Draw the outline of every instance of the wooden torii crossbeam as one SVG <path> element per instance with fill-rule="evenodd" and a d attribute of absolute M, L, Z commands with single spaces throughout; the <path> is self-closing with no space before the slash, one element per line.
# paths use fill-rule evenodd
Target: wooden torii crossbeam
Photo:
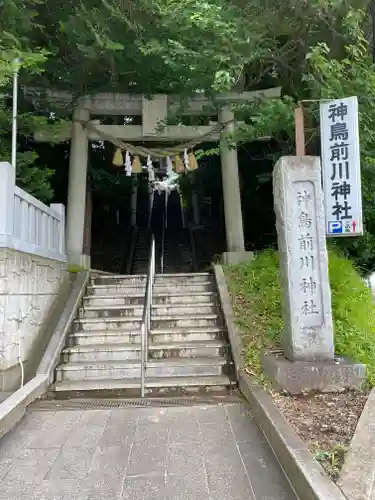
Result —
<path fill-rule="evenodd" d="M 86 109 L 92 117 L 108 115 L 142 116 L 142 125 L 106 125 L 100 124 L 100 120 L 91 120 L 97 131 L 128 142 L 139 141 L 161 142 L 172 141 L 180 142 L 187 141 L 210 135 L 210 140 L 216 141 L 220 138 L 217 129 L 217 122 L 210 122 L 210 125 L 200 126 L 187 126 L 183 125 L 163 126 L 169 116 L 178 113 L 182 116 L 213 116 L 217 114 L 217 108 L 220 104 L 241 103 L 262 99 L 279 98 L 281 94 L 281 87 L 248 92 L 235 92 L 218 96 L 212 101 L 200 95 L 189 99 L 182 108 L 181 99 L 177 96 L 160 94 L 150 97 L 137 94 L 102 93 L 91 96 L 81 97 L 75 102 L 73 96 L 67 93 L 51 91 L 38 91 L 34 89 L 25 89 L 25 97 L 35 104 L 47 101 L 56 109 L 72 109 L 75 103 L 76 109 Z M 45 131 L 35 132 L 34 139 L 39 142 L 64 142 L 70 140 L 72 133 L 72 122 L 68 121 L 58 132 L 49 133 Z M 101 140 L 101 136 L 91 128 L 87 137 L 91 140 Z"/>

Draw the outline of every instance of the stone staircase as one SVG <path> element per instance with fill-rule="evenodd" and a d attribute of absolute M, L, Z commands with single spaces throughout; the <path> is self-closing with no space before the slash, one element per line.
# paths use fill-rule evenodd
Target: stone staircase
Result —
<path fill-rule="evenodd" d="M 132 264 L 131 271 L 132 274 L 143 274 L 147 273 L 149 258 L 150 247 L 151 237 L 151 233 L 148 229 L 144 228 L 138 227 L 137 232 L 137 237 Z"/>
<path fill-rule="evenodd" d="M 146 384 L 147 394 L 174 390 L 227 389 L 233 385 L 233 369 L 227 337 L 213 278 L 209 273 L 193 274 L 156 275 L 153 291 L 153 303 Z M 55 391 L 129 390 L 140 389 L 141 327 L 146 279 L 145 275 L 101 275 L 92 277 L 77 317 L 68 336 L 67 345 L 61 356 L 61 363 L 56 370 Z"/>
<path fill-rule="evenodd" d="M 187 273 L 191 272 L 193 268 L 191 247 L 190 245 L 189 234 L 187 230 L 180 228 L 176 230 L 168 228 L 165 230 L 164 253 L 164 262 L 163 273 Z M 161 272 L 161 234 L 156 240 L 157 255 L 156 262 L 156 268 L 157 272 Z"/>

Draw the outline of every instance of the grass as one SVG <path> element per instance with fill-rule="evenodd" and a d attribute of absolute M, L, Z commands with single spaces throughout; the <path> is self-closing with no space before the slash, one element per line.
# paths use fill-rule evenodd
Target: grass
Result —
<path fill-rule="evenodd" d="M 283 327 L 278 253 L 272 250 L 267 250 L 256 255 L 253 261 L 237 266 L 225 266 L 224 270 L 232 298 L 233 307 L 237 323 L 243 332 L 248 368 L 256 378 L 265 381 L 260 362 L 261 354 L 266 350 L 282 349 L 281 334 Z M 329 268 L 332 297 L 332 305 L 336 353 L 367 365 L 367 378 L 370 385 L 375 387 L 375 305 L 371 292 L 363 281 L 351 261 L 330 250 L 329 255 Z"/>
<path fill-rule="evenodd" d="M 338 444 L 325 451 L 319 451 L 314 454 L 314 458 L 323 466 L 331 480 L 336 481 L 338 480 L 342 466 L 344 462 L 345 456 L 348 450 L 347 447 L 340 444 Z"/>

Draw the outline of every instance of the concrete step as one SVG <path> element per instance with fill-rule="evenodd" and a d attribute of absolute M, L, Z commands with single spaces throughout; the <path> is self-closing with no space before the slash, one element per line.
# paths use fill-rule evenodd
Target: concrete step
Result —
<path fill-rule="evenodd" d="M 175 304 L 218 303 L 218 298 L 216 293 L 212 292 L 204 292 L 196 294 L 188 294 L 180 292 L 173 295 L 169 293 L 159 294 L 153 294 L 153 302 L 155 305 L 160 304 Z M 110 295 L 89 295 L 84 298 L 84 307 L 90 306 L 91 307 L 116 306 L 131 305 L 142 305 L 143 307 L 145 294 L 142 293 L 126 296 L 118 294 Z"/>
<path fill-rule="evenodd" d="M 146 285 L 132 285 L 126 286 L 113 284 L 111 285 L 89 285 L 87 288 L 87 296 L 118 295 L 128 297 L 132 297 L 130 296 L 145 294 Z"/>
<path fill-rule="evenodd" d="M 192 358 L 227 357 L 228 351 L 228 346 L 224 341 L 218 340 L 196 341 L 190 341 L 187 340 L 183 341 L 164 343 L 157 343 L 149 345 L 149 359 L 178 358 Z"/>
<path fill-rule="evenodd" d="M 226 340 L 226 333 L 224 329 L 217 326 L 211 327 L 201 327 L 179 328 L 166 328 L 152 329 L 150 333 L 151 335 L 151 344 L 153 345 L 157 344 L 192 341 L 197 341 L 204 342 L 212 340 Z"/>
<path fill-rule="evenodd" d="M 218 297 L 216 293 L 212 292 L 192 293 L 188 294 L 181 292 L 175 294 L 165 293 L 153 294 L 153 302 L 155 305 L 162 304 L 194 304 L 198 303 L 203 304 L 209 303 L 214 304 L 218 304 Z"/>
<path fill-rule="evenodd" d="M 66 363 L 58 366 L 56 370 L 56 380 L 59 382 L 65 380 L 75 381 L 80 380 L 117 379 L 140 378 L 141 374 L 140 362 L 131 360 L 127 361 L 85 362 Z M 220 357 L 211 358 L 209 357 L 203 357 L 201 358 L 167 358 L 150 360 L 147 365 L 147 377 L 154 377 L 200 376 L 216 376 L 223 374 L 223 368 L 227 363 L 227 359 Z"/>
<path fill-rule="evenodd" d="M 224 328 L 216 327 L 188 328 L 163 328 L 156 330 L 151 330 L 150 335 L 150 340 L 151 344 L 167 344 L 177 342 L 195 341 L 200 342 L 204 342 L 212 340 L 226 340 L 226 333 Z M 91 331 L 80 331 L 73 333 L 68 336 L 68 346 L 75 346 L 110 344 L 135 344 L 141 342 L 140 330 L 131 330 L 127 331 L 119 330 L 107 330 L 105 331 L 97 330 Z"/>
<path fill-rule="evenodd" d="M 143 306 L 145 297 L 145 293 L 140 293 L 129 296 L 117 295 L 89 295 L 84 298 L 84 307 L 94 307 L 115 306 L 134 305 L 138 305 Z"/>
<path fill-rule="evenodd" d="M 140 361 L 141 357 L 141 343 L 131 343 L 127 344 L 117 343 L 108 344 L 102 343 L 100 344 L 95 344 L 77 345 L 65 348 L 62 353 L 62 359 L 63 363 L 88 362 L 101 362 L 114 361 L 135 360 Z"/>
<path fill-rule="evenodd" d="M 173 283 L 167 282 L 159 282 L 154 284 L 153 291 L 154 295 L 161 295 L 169 294 L 174 295 L 182 293 L 188 295 L 193 294 L 197 294 L 209 292 L 216 292 L 215 287 L 212 281 L 203 281 L 198 283 L 192 284 L 179 282 Z"/>
<path fill-rule="evenodd" d="M 129 344 L 115 343 L 109 344 L 103 343 L 99 344 L 95 343 L 94 344 L 76 345 L 65 348 L 62 353 L 62 360 L 64 363 L 73 362 L 96 362 L 134 360 L 140 360 L 141 356 L 141 343 L 127 343 Z M 149 359 L 158 359 L 174 357 L 190 358 L 203 357 L 226 357 L 228 350 L 228 346 L 224 341 L 218 340 L 210 340 L 206 341 L 182 341 L 166 343 L 157 343 L 149 346 Z"/>
<path fill-rule="evenodd" d="M 67 346 L 80 346 L 110 344 L 136 344 L 141 342 L 141 335 L 140 330 L 122 331 L 111 330 L 103 331 L 99 330 L 97 331 L 86 331 L 76 332 L 68 336 L 67 341 Z"/>
<path fill-rule="evenodd" d="M 152 317 L 165 316 L 182 316 L 187 315 L 195 317 L 197 315 L 205 315 L 218 314 L 220 311 L 219 306 L 215 304 L 205 303 L 197 303 L 195 304 L 171 304 L 167 305 L 163 304 L 157 304 L 153 305 L 152 310 Z"/>
<path fill-rule="evenodd" d="M 227 388 L 236 385 L 228 376 L 222 375 L 220 376 L 194 377 L 146 378 L 145 385 L 149 394 L 157 390 L 189 389 L 210 388 L 220 387 Z M 76 392 L 114 390 L 140 390 L 141 382 L 139 378 L 134 379 L 120 380 L 109 379 L 72 381 L 65 381 L 59 382 L 54 385 L 55 392 Z"/>
<path fill-rule="evenodd" d="M 123 317 L 129 317 L 138 318 L 142 317 L 144 306 L 142 305 L 107 305 L 105 306 L 85 306 L 84 308 L 80 308 L 78 314 L 79 318 L 100 318 Z"/>
<path fill-rule="evenodd" d="M 90 281 L 92 285 L 108 285 L 112 286 L 115 285 L 128 286 L 141 285 L 145 284 L 146 280 L 146 274 L 139 274 L 137 275 L 111 275 L 93 276 Z"/>
<path fill-rule="evenodd" d="M 191 316 L 187 315 L 180 315 L 158 316 L 153 316 L 151 319 L 151 329 L 168 328 L 184 328 L 199 327 L 220 326 L 222 323 L 221 317 L 217 314 L 196 314 Z"/>
<path fill-rule="evenodd" d="M 72 326 L 72 333 L 80 331 L 95 331 L 99 330 L 112 331 L 121 331 L 126 332 L 134 330 L 139 330 L 141 326 L 141 317 L 138 318 L 123 316 L 121 317 L 97 318 L 80 318 L 73 321 Z"/>
<path fill-rule="evenodd" d="M 164 272 L 163 274 L 156 274 L 155 279 L 155 283 L 156 285 L 165 283 L 177 285 L 187 285 L 204 283 L 208 281 L 212 283 L 212 276 L 208 273 L 168 273 Z"/>
<path fill-rule="evenodd" d="M 116 285 L 119 286 L 125 286 L 129 287 L 143 285 L 146 283 L 146 274 L 138 274 L 136 275 L 107 275 L 93 276 L 90 281 L 93 286 L 101 285 L 112 286 Z M 208 273 L 164 273 L 155 275 L 155 284 L 164 283 L 179 284 L 181 285 L 203 283 L 201 282 L 212 281 L 212 276 Z"/>
<path fill-rule="evenodd" d="M 115 305 L 109 305 L 105 306 L 88 306 L 79 309 L 78 318 L 100 318 L 127 317 L 140 318 L 143 313 L 144 305 L 125 305 L 121 306 Z M 159 316 L 172 316 L 197 315 L 218 314 L 219 310 L 219 306 L 214 304 L 206 303 L 197 303 L 195 304 L 172 304 L 167 305 L 163 304 L 155 304 L 152 308 L 152 315 Z"/>

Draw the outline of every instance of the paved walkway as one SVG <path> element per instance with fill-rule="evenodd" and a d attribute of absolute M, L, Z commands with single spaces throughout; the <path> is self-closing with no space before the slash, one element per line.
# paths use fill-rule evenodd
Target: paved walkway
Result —
<path fill-rule="evenodd" d="M 14 500 L 243 500 L 296 500 L 271 451 L 246 408 L 237 404 L 221 406 L 206 406 L 167 408 L 142 408 L 75 411 L 41 411 L 29 413 L 17 427 L 0 442 L 0 499 Z"/>

